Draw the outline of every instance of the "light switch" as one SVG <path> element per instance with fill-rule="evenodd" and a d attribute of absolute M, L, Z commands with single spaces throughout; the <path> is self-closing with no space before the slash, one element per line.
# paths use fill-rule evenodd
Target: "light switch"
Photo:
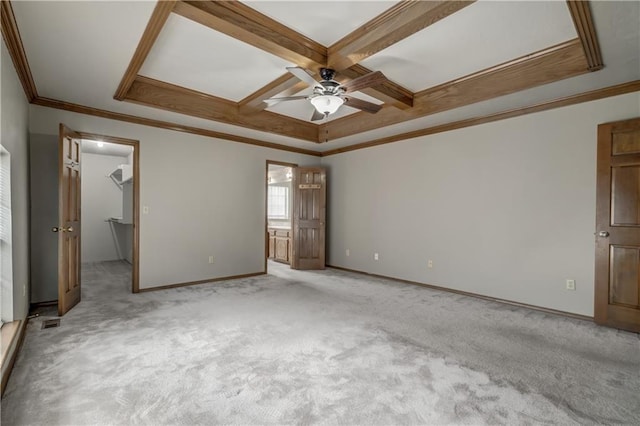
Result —
<path fill-rule="evenodd" d="M 142 213 L 146 215 L 147 214 L 149 214 L 149 207 L 147 206 L 143 206 Z"/>

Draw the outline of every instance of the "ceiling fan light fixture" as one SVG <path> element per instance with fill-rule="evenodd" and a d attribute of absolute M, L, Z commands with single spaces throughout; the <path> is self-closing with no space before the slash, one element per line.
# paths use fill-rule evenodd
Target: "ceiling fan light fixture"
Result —
<path fill-rule="evenodd" d="M 329 115 L 335 113 L 338 109 L 344 102 L 344 99 L 338 96 L 332 95 L 322 95 L 311 98 L 310 101 L 317 111 L 322 114 Z"/>

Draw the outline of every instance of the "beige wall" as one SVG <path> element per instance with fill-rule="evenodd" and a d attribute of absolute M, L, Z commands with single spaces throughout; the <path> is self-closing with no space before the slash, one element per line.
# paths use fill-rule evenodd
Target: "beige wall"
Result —
<path fill-rule="evenodd" d="M 594 245 L 596 161 L 596 127 L 601 123 L 640 116 L 640 94 L 635 93 L 415 139 L 323 158 L 329 176 L 328 219 L 328 264 L 586 315 L 593 315 L 594 281 Z M 565 279 L 576 279 L 577 291 L 565 290 Z M 433 260 L 433 269 L 427 269 L 428 259 Z M 374 261 L 374 252 L 379 252 L 379 261 Z"/>
<path fill-rule="evenodd" d="M 1 50 L 1 125 L 1 137 L 0 142 L 11 154 L 12 251 L 13 269 L 13 319 L 24 319 L 28 313 L 29 303 L 29 215 L 28 122 L 28 103 L 3 39 Z"/>
<path fill-rule="evenodd" d="M 586 315 L 593 315 L 593 238 L 595 215 L 595 153 L 597 124 L 640 115 L 640 94 L 630 94 L 324 158 L 320 162 L 329 169 L 328 228 L 328 264 L 451 288 Z M 318 158 L 135 125 L 31 105 L 31 132 L 55 135 L 59 121 L 83 131 L 141 140 L 141 205 L 149 207 L 149 215 L 141 215 L 141 288 L 262 271 L 264 238 L 264 165 L 266 159 L 309 165 L 320 163 Z M 576 279 L 577 291 L 566 291 L 565 279 Z M 216 258 L 213 266 L 206 263 L 210 254 Z M 433 260 L 433 269 L 427 269 L 427 260 Z M 375 252 L 381 256 L 379 261 L 372 260 Z"/>
<path fill-rule="evenodd" d="M 30 110 L 31 133 L 55 135 L 58 131 L 58 125 L 61 121 L 75 130 L 140 140 L 140 170 L 141 206 L 149 206 L 149 214 L 140 216 L 140 287 L 144 288 L 258 272 L 264 270 L 265 190 L 266 159 L 301 164 L 320 164 L 319 158 L 126 123 L 31 105 Z M 214 255 L 214 264 L 208 264 L 208 257 Z"/>

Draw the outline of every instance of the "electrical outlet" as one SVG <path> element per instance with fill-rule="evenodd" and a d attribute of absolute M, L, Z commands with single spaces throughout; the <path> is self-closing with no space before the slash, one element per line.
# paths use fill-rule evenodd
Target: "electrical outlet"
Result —
<path fill-rule="evenodd" d="M 350 249 L 346 249 L 346 253 L 345 251 L 347 257 L 351 256 L 350 255 Z"/>
<path fill-rule="evenodd" d="M 429 269 L 433 268 L 433 261 L 430 259 L 429 258 L 427 265 L 427 266 Z"/>
<path fill-rule="evenodd" d="M 378 253 L 374 253 L 374 260 L 378 261 L 379 259 L 379 255 Z"/>
<path fill-rule="evenodd" d="M 571 279 L 567 279 L 566 282 L 566 289 L 569 290 L 576 290 L 576 285 L 575 280 Z"/>
<path fill-rule="evenodd" d="M 213 264 L 214 262 L 214 256 L 209 256 L 208 262 L 209 264 Z"/>
<path fill-rule="evenodd" d="M 149 207 L 147 206 L 143 206 L 143 210 L 142 213 L 146 215 L 147 214 L 149 214 Z"/>

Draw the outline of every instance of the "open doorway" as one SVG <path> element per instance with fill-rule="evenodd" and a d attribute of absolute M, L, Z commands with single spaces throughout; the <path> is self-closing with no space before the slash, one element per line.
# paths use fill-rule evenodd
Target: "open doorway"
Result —
<path fill-rule="evenodd" d="M 291 264 L 292 252 L 292 224 L 293 192 L 292 185 L 293 169 L 298 166 L 294 164 L 271 161 L 267 161 L 266 180 L 266 249 L 265 270 L 269 271 L 269 265 L 276 266 L 275 262 L 287 265 Z"/>
<path fill-rule="evenodd" d="M 58 315 L 62 315 L 81 300 L 82 264 L 88 261 L 110 260 L 126 262 L 126 267 L 123 276 L 123 291 L 138 293 L 139 289 L 139 161 L 140 157 L 139 142 L 135 140 L 74 131 L 61 124 L 59 135 L 32 134 L 30 138 L 31 236 L 31 289 L 30 300 L 32 313 L 51 314 L 50 308 L 58 307 Z M 99 258 L 94 253 L 83 252 L 82 241 L 84 236 L 88 242 L 96 239 L 95 233 L 90 232 L 91 220 L 97 220 L 102 230 L 103 243 L 111 245 L 114 256 Z M 88 155 L 116 157 L 108 167 L 98 168 Z M 114 198 L 106 195 L 106 187 L 120 199 L 107 208 L 102 203 Z M 100 180 L 102 187 L 86 186 L 93 180 Z M 127 170 L 121 169 L 112 176 L 112 172 L 125 164 L 131 167 Z M 84 164 L 82 153 L 83 145 L 89 160 Z M 123 226 L 125 221 L 128 229 L 114 229 L 112 234 L 111 227 Z M 128 208 L 125 218 L 125 196 L 131 197 L 126 201 Z M 129 188 L 124 188 L 123 181 L 128 181 Z M 118 225 L 112 222 L 117 220 L 123 222 Z M 90 219 L 97 214 L 99 219 Z M 87 219 L 87 229 L 83 228 Z"/>
<path fill-rule="evenodd" d="M 132 276 L 133 262 L 133 180 L 134 146 L 96 140 L 81 139 L 81 162 L 82 166 L 81 197 L 82 225 L 81 230 L 81 265 L 83 281 L 90 280 L 92 276 L 107 273 L 116 273 L 120 275 Z"/>
<path fill-rule="evenodd" d="M 82 133 L 82 164 L 81 203 L 82 209 L 81 254 L 83 278 L 88 279 L 94 274 L 104 270 L 114 274 L 127 276 L 131 291 L 136 294 L 139 290 L 138 273 L 139 163 L 139 141 Z"/>
<path fill-rule="evenodd" d="M 282 268 L 282 263 L 294 269 L 307 270 L 325 269 L 326 194 L 326 170 L 320 167 L 299 167 L 295 164 L 267 161 L 266 169 L 265 248 L 265 272 L 269 273 L 269 266 Z"/>

